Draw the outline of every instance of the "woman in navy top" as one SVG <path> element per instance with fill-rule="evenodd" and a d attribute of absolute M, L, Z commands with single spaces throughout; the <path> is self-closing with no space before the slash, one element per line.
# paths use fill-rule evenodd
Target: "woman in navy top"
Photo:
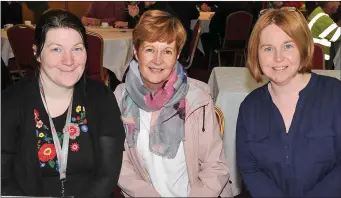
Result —
<path fill-rule="evenodd" d="M 262 74 L 269 78 L 269 83 L 253 91 L 241 104 L 237 123 L 237 160 L 238 166 L 247 187 L 253 197 L 341 197 L 341 82 L 336 79 L 311 73 L 311 63 L 314 46 L 312 37 L 306 21 L 302 14 L 294 8 L 284 8 L 263 11 L 263 15 L 259 18 L 250 37 L 248 49 L 248 65 L 251 75 L 260 83 Z"/>

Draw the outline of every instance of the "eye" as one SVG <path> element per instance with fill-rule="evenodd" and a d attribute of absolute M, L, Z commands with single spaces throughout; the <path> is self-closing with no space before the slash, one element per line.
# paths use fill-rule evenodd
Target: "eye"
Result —
<path fill-rule="evenodd" d="M 273 51 L 272 50 L 272 48 L 271 47 L 267 47 L 263 50 L 267 52 Z"/>
<path fill-rule="evenodd" d="M 166 50 L 163 52 L 167 55 L 172 55 L 172 51 L 170 50 Z"/>
<path fill-rule="evenodd" d="M 150 48 L 148 48 L 144 51 L 149 52 L 154 52 L 154 49 Z"/>
<path fill-rule="evenodd" d="M 50 51 L 57 52 L 61 52 L 61 48 L 54 48 Z"/>
<path fill-rule="evenodd" d="M 291 44 L 285 44 L 284 47 L 285 49 L 289 49 L 293 47 L 293 45 Z"/>
<path fill-rule="evenodd" d="M 72 50 L 76 51 L 83 51 L 85 49 L 82 47 L 77 47 Z"/>

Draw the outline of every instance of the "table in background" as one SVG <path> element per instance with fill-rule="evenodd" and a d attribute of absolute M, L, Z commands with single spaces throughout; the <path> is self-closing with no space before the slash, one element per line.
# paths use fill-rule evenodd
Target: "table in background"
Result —
<path fill-rule="evenodd" d="M 236 126 L 239 109 L 241 103 L 250 92 L 266 83 L 266 80 L 262 83 L 257 84 L 255 80 L 251 76 L 247 68 L 225 67 L 217 67 L 213 69 L 208 83 L 216 106 L 217 106 L 222 110 L 225 119 L 224 138 L 224 147 L 225 157 L 227 161 L 231 176 L 233 196 L 237 196 L 241 191 L 241 177 L 237 168 L 236 157 Z M 315 73 L 334 77 L 340 79 L 341 71 L 339 70 L 314 70 Z"/>
<path fill-rule="evenodd" d="M 87 27 L 87 30 L 93 32 L 100 34 L 103 38 L 104 43 L 103 50 L 103 67 L 108 69 L 116 75 L 117 79 L 121 81 L 126 70 L 129 64 L 133 57 L 132 31 L 131 29 L 106 28 L 92 27 Z M 5 64 L 8 65 L 8 60 L 14 56 L 7 36 L 7 32 L 2 29 L 1 34 L 1 56 Z"/>
<path fill-rule="evenodd" d="M 108 69 L 114 73 L 119 81 L 122 81 L 123 76 L 129 64 L 133 57 L 132 31 L 132 29 L 128 29 L 108 28 L 107 29 L 101 28 L 87 28 L 88 31 L 94 32 L 100 34 L 103 38 L 104 42 L 103 53 L 103 67 Z"/>

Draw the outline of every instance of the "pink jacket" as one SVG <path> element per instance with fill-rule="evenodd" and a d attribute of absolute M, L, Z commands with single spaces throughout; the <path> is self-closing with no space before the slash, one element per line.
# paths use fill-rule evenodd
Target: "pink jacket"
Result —
<path fill-rule="evenodd" d="M 223 142 L 220 136 L 217 120 L 215 115 L 213 102 L 210 93 L 208 85 L 200 81 L 188 78 L 188 82 L 190 86 L 186 99 L 185 135 L 184 149 L 188 175 L 191 187 L 191 191 L 188 197 L 219 197 L 233 197 L 231 187 L 229 180 L 229 174 L 227 164 L 224 157 Z M 147 172 L 143 165 L 142 160 L 136 148 L 129 148 L 125 143 L 125 150 L 123 156 L 123 162 L 118 184 L 122 190 L 126 197 L 161 197 L 154 188 Z M 120 108 L 122 105 L 122 97 L 125 91 L 125 85 L 121 83 L 114 92 Z"/>

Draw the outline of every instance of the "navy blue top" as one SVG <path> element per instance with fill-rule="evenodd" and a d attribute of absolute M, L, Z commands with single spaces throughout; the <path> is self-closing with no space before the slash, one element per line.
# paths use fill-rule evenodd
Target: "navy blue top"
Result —
<path fill-rule="evenodd" d="M 267 84 L 255 90 L 250 94 L 246 98 L 240 106 L 236 132 L 237 140 L 237 164 L 246 185 L 249 191 L 253 197 L 262 197 L 266 196 L 275 197 L 284 197 L 293 196 L 310 197 L 314 196 L 321 197 L 341 197 L 341 81 L 333 78 L 312 73 L 312 77 L 307 85 L 299 94 L 299 98 L 290 128 L 288 133 L 286 133 L 284 121 L 278 109 L 272 100 Z"/>

